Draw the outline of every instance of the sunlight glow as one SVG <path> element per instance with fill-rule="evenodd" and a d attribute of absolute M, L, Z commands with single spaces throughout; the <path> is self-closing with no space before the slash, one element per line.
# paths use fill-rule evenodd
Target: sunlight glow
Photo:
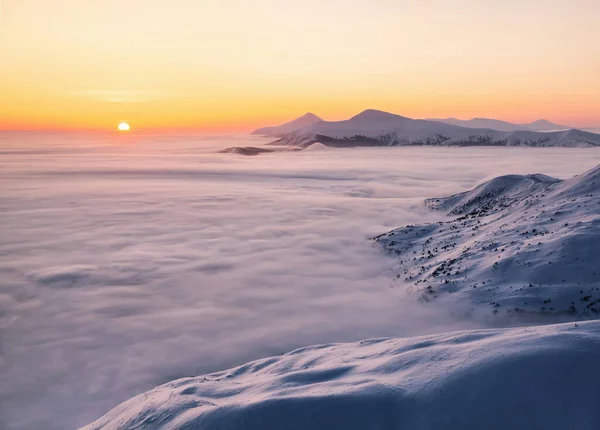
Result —
<path fill-rule="evenodd" d="M 510 0 L 485 2 L 474 0 L 440 0 L 306 1 L 175 0 L 176 8 L 163 0 L 90 1 L 74 0 L 0 0 L 3 9 L 0 36 L 0 129 L 112 129 L 124 118 L 134 124 L 133 130 L 190 128 L 206 131 L 250 131 L 263 126 L 283 123 L 310 110 L 329 120 L 346 119 L 370 107 L 413 118 L 493 118 L 522 124 L 542 119 L 583 129 L 600 127 L 600 83 L 598 69 L 600 30 L 600 0 Z M 493 31 L 489 28 L 512 28 L 509 32 Z"/>
<path fill-rule="evenodd" d="M 118 130 L 121 131 L 129 131 L 130 129 L 130 125 L 128 123 L 124 122 L 123 122 L 118 125 Z"/>

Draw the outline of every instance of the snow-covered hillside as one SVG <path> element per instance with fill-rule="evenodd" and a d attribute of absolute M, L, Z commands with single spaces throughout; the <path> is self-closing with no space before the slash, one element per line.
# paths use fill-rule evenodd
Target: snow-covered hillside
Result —
<path fill-rule="evenodd" d="M 431 301 L 443 296 L 488 307 L 487 314 L 499 316 L 511 315 L 532 316 L 567 316 L 571 318 L 598 318 L 600 311 L 600 165 L 582 175 L 563 181 L 543 175 L 514 175 L 499 177 L 483 184 L 471 191 L 448 197 L 428 200 L 426 205 L 453 215 L 453 220 L 432 224 L 409 226 L 392 231 L 374 239 L 398 261 L 393 269 L 396 282 L 407 285 L 425 301 Z"/>
<path fill-rule="evenodd" d="M 279 137 L 298 129 L 311 125 L 315 123 L 323 121 L 322 119 L 315 115 L 309 112 L 302 116 L 296 119 L 281 125 L 272 127 L 264 127 L 256 130 L 251 133 L 254 135 L 260 135 L 270 137 Z"/>
<path fill-rule="evenodd" d="M 552 123 L 546 120 L 540 120 L 526 124 L 516 124 L 505 121 L 485 118 L 474 118 L 470 120 L 461 120 L 454 118 L 446 118 L 444 119 L 428 119 L 431 121 L 441 122 L 453 125 L 470 128 L 486 128 L 501 131 L 505 131 L 509 132 L 514 131 L 533 131 L 542 132 L 566 130 L 572 128 L 567 126 Z"/>
<path fill-rule="evenodd" d="M 432 145 L 451 146 L 543 146 L 579 147 L 600 146 L 600 135 L 578 130 L 567 130 L 555 132 L 539 132 L 523 130 L 506 132 L 483 128 L 469 128 L 433 121 L 412 119 L 376 110 L 367 110 L 348 120 L 335 122 L 319 121 L 301 127 L 297 127 L 288 133 L 280 134 L 281 138 L 272 144 L 306 147 L 316 142 L 335 147 L 364 146 Z"/>
<path fill-rule="evenodd" d="M 230 370 L 208 375 L 177 380 L 140 395 L 118 407 L 84 429 L 91 430 L 168 429 L 253 430 L 362 430 L 393 429 L 432 430 L 497 429 L 596 430 L 600 421 L 600 373 L 597 368 L 600 357 L 600 321 L 529 328 L 472 331 L 405 339 L 373 339 L 351 344 L 336 344 L 307 347 L 276 357 L 259 360 Z"/>

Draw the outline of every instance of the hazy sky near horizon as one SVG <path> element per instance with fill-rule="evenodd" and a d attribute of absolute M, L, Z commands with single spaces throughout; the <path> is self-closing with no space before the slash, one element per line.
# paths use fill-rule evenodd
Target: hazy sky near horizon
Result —
<path fill-rule="evenodd" d="M 522 123 L 542 118 L 573 126 L 600 126 L 600 2 L 596 0 L 455 0 L 333 0 L 323 1 L 245 0 L 2 0 L 0 35 L 0 128 L 113 128 L 120 120 L 130 121 L 134 127 L 189 127 L 239 130 L 284 121 L 310 110 L 327 119 L 342 119 L 369 107 L 413 117 L 493 117 Z"/>

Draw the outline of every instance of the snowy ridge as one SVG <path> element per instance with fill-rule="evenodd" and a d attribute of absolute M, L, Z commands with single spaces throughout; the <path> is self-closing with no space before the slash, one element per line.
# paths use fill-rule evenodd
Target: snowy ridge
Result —
<path fill-rule="evenodd" d="M 493 119 L 483 118 L 474 118 L 470 120 L 461 120 L 454 118 L 446 118 L 444 119 L 429 119 L 429 120 L 470 128 L 487 128 L 500 131 L 507 131 L 507 132 L 524 130 L 531 131 L 542 132 L 566 130 L 572 128 L 567 126 L 552 123 L 544 119 L 525 124 L 515 124 L 510 122 Z"/>
<path fill-rule="evenodd" d="M 428 430 L 437 429 L 529 429 L 560 430 L 570 428 L 581 430 L 596 429 L 600 418 L 600 373 L 596 370 L 600 357 L 600 321 L 528 328 L 463 332 L 405 339 L 373 339 L 357 343 L 314 346 L 300 349 L 281 356 L 260 360 L 226 371 L 198 377 L 181 379 L 159 387 L 122 404 L 94 423 L 85 430 L 172 429 L 265 430 L 398 429 Z"/>
<path fill-rule="evenodd" d="M 456 215 L 462 214 L 476 210 L 487 213 L 500 210 L 536 192 L 547 189 L 551 185 L 561 180 L 544 175 L 535 174 L 533 175 L 508 175 L 499 177 L 480 185 L 473 190 L 444 198 L 429 199 L 425 201 L 426 205 L 433 209 L 444 210 Z"/>
<path fill-rule="evenodd" d="M 491 180 L 468 192 L 445 198 L 427 200 L 427 206 L 461 216 L 451 221 L 400 228 L 375 238 L 376 242 L 396 258 L 397 263 L 392 270 L 398 284 L 405 283 L 425 301 L 431 301 L 442 295 L 477 305 L 487 305 L 490 315 L 551 316 L 566 316 L 570 318 L 597 318 L 600 314 L 600 269 L 597 264 L 600 249 L 600 166 L 565 182 L 542 175 L 505 176 Z"/>
<path fill-rule="evenodd" d="M 578 130 L 567 130 L 555 132 L 539 132 L 524 130 L 506 132 L 485 128 L 469 128 L 433 121 L 412 119 L 376 110 L 367 110 L 347 120 L 334 122 L 319 121 L 291 130 L 283 135 L 273 144 L 306 147 L 316 142 L 335 147 L 372 146 L 430 145 L 447 146 L 540 146 L 583 147 L 600 146 L 600 135 Z"/>

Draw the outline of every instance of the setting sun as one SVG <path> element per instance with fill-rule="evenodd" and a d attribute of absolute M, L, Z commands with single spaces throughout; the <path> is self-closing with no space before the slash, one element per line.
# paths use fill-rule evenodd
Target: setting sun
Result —
<path fill-rule="evenodd" d="M 130 125 L 128 123 L 124 122 L 123 122 L 118 125 L 118 130 L 121 131 L 129 131 L 130 129 Z"/>

